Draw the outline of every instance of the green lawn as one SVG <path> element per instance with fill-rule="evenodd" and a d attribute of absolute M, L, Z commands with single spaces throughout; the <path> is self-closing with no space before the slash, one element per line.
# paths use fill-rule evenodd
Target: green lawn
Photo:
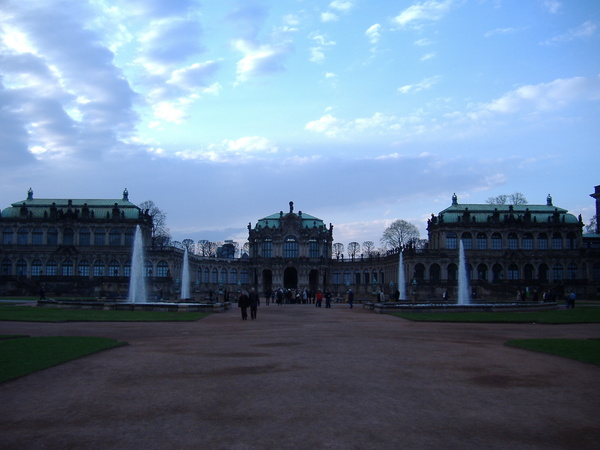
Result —
<path fill-rule="evenodd" d="M 0 305 L 0 321 L 21 321 L 44 322 L 92 321 L 194 321 L 207 316 L 210 313 L 194 312 L 168 312 L 146 311 L 129 311 L 73 309 L 46 308 L 27 306 L 17 306 L 8 304 L 6 305 Z"/>
<path fill-rule="evenodd" d="M 93 337 L 19 337 L 21 338 L 4 339 L 0 340 L 0 383 L 67 362 L 93 353 L 128 344 L 113 339 Z"/>
<path fill-rule="evenodd" d="M 586 340 L 576 339 L 519 339 L 506 342 L 507 346 L 547 353 L 597 365 L 600 365 L 600 339 L 590 339 Z"/>
<path fill-rule="evenodd" d="M 559 310 L 532 312 L 468 312 L 460 313 L 456 312 L 440 313 L 392 313 L 395 315 L 402 318 L 414 321 L 457 322 L 498 323 L 528 323 L 551 324 L 600 323 L 600 308 L 596 307 L 587 307 L 564 310 Z"/>

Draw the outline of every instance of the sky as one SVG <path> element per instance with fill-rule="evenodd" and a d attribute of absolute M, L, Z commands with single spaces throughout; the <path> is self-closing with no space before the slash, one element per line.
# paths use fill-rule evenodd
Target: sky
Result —
<path fill-rule="evenodd" d="M 453 192 L 461 203 L 484 203 L 488 198 L 520 191 L 531 204 L 544 204 L 549 193 L 556 204 L 589 222 L 596 210 L 591 194 L 600 182 L 600 2 L 585 0 L 340 0 L 326 1 L 304 0 L 0 0 L 0 209 L 25 199 L 31 186 L 35 198 L 120 198 L 125 187 L 133 204 L 151 200 L 165 213 L 173 240 L 247 241 L 249 224 L 279 211 L 289 212 L 289 204 L 334 226 L 334 242 L 379 242 L 385 228 L 399 218 L 415 224 L 425 239 L 427 219 L 450 205 Z"/>

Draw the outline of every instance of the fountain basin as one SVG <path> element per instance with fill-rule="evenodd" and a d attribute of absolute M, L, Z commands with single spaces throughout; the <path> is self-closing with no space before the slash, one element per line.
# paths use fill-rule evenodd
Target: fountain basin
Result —
<path fill-rule="evenodd" d="M 69 309 L 113 310 L 130 311 L 150 311 L 173 312 L 224 312 L 231 307 L 230 302 L 214 303 L 159 302 L 141 303 L 135 303 L 124 301 L 107 301 L 73 300 L 56 300 L 50 299 L 37 301 L 37 307 L 43 307 Z"/>
<path fill-rule="evenodd" d="M 532 302 L 510 303 L 492 303 L 470 304 L 466 305 L 458 304 L 428 303 L 375 303 L 369 302 L 363 304 L 363 309 L 373 310 L 378 313 L 394 313 L 398 312 L 413 313 L 428 313 L 451 312 L 528 312 L 535 311 L 554 310 L 558 309 L 558 303 L 554 302 L 546 303 Z"/>

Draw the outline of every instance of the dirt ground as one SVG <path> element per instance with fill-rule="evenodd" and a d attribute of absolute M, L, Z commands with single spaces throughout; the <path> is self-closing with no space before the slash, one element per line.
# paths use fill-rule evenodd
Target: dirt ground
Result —
<path fill-rule="evenodd" d="M 600 338 L 600 325 L 475 324 L 416 323 L 335 303 L 330 310 L 309 305 L 260 306 L 257 320 L 242 321 L 237 308 L 190 323 L 40 323 L 0 322 L 0 334 L 28 334 L 34 336 L 101 336 L 127 341 L 129 345 L 92 355 L 0 385 L 0 449 L 442 449 L 598 449 L 600 440 L 600 367 L 566 359 L 507 347 L 503 343 L 514 338 Z"/>

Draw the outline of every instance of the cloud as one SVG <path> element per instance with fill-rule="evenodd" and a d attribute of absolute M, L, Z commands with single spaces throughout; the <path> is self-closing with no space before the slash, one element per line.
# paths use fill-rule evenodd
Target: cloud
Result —
<path fill-rule="evenodd" d="M 320 17 L 322 22 L 333 22 L 338 20 L 338 16 L 334 13 L 328 11 L 326 12 L 321 13 Z"/>
<path fill-rule="evenodd" d="M 336 42 L 328 39 L 325 35 L 318 33 L 311 33 L 308 37 L 318 44 L 310 49 L 310 56 L 309 61 L 316 63 L 322 63 L 325 59 L 325 49 L 336 45 Z"/>
<path fill-rule="evenodd" d="M 429 89 L 435 85 L 439 81 L 441 77 L 439 76 L 433 76 L 435 77 L 430 77 L 423 80 L 418 83 L 411 85 L 406 85 L 398 88 L 398 93 L 403 94 L 414 93 Z"/>
<path fill-rule="evenodd" d="M 334 9 L 340 11 L 346 12 L 350 11 L 353 7 L 353 3 L 352 1 L 344 0 L 334 0 L 329 4 L 329 8 Z"/>
<path fill-rule="evenodd" d="M 429 0 L 417 3 L 409 7 L 403 11 L 397 16 L 393 18 L 392 22 L 401 28 L 409 26 L 418 27 L 423 22 L 437 21 L 443 18 L 449 11 L 453 4 L 453 0 L 444 0 L 442 1 Z"/>
<path fill-rule="evenodd" d="M 497 28 L 493 30 L 489 31 L 484 34 L 484 37 L 488 38 L 499 34 L 511 34 L 516 32 L 520 30 L 516 28 L 506 27 L 508 28 Z"/>
<path fill-rule="evenodd" d="M 579 26 L 569 30 L 567 32 L 542 42 L 543 45 L 548 45 L 564 43 L 569 42 L 574 40 L 583 39 L 589 38 L 595 35 L 598 27 L 597 24 L 591 21 L 586 21 Z"/>
<path fill-rule="evenodd" d="M 562 6 L 561 2 L 557 0 L 544 0 L 543 5 L 550 13 L 555 14 L 557 13 Z"/>
<path fill-rule="evenodd" d="M 380 32 L 381 28 L 381 24 L 375 24 L 371 26 L 365 31 L 365 34 L 369 40 L 370 44 L 376 44 L 378 43 L 381 36 Z"/>
<path fill-rule="evenodd" d="M 262 157 L 278 153 L 280 148 L 272 141 L 264 137 L 256 136 L 248 136 L 236 139 L 226 139 L 218 144 L 210 144 L 204 148 L 183 150 L 175 152 L 174 155 L 177 159 L 207 161 L 218 163 L 244 163 Z"/>
<path fill-rule="evenodd" d="M 420 58 L 421 63 L 422 62 L 432 59 L 436 56 L 436 54 L 435 52 L 431 52 L 424 55 Z"/>
<path fill-rule="evenodd" d="M 237 62 L 237 82 L 239 83 L 247 81 L 251 77 L 270 74 L 285 70 L 284 62 L 286 57 L 292 52 L 292 47 L 290 43 L 285 43 L 277 45 L 267 44 L 257 45 L 250 41 L 242 40 L 236 40 L 233 44 L 234 48 L 243 54 L 243 58 Z"/>
<path fill-rule="evenodd" d="M 352 136 L 371 133 L 377 135 L 382 134 L 403 132 L 405 135 L 422 133 L 422 119 L 419 114 L 415 114 L 403 117 L 376 112 L 371 117 L 362 117 L 348 120 L 346 119 L 338 119 L 331 114 L 327 114 L 318 119 L 308 122 L 305 126 L 305 130 L 324 135 L 331 138 L 341 138 L 347 140 Z"/>
<path fill-rule="evenodd" d="M 219 67 L 219 63 L 215 61 L 208 61 L 204 63 L 196 63 L 186 68 L 179 69 L 172 72 L 170 77 L 166 82 L 187 90 L 193 91 L 199 88 L 205 88 L 208 84 L 207 80 L 215 74 Z"/>

